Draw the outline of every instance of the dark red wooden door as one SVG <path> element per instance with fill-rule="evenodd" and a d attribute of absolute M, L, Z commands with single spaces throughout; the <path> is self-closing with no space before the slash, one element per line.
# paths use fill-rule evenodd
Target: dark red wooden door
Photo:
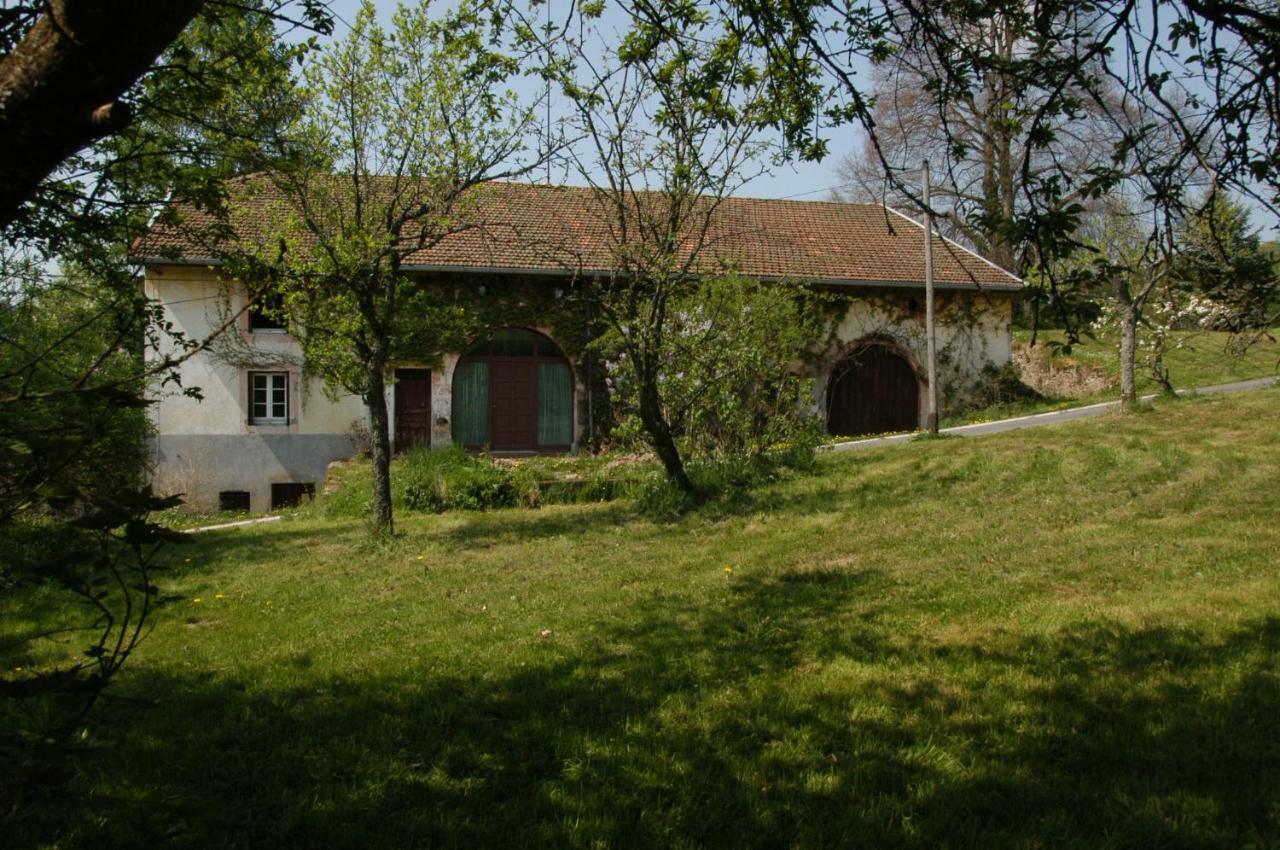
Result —
<path fill-rule="evenodd" d="M 419 369 L 396 369 L 395 398 L 395 451 L 404 451 L 415 445 L 430 445 L 431 435 L 431 374 L 429 370 Z"/>
<path fill-rule="evenodd" d="M 919 384 L 914 371 L 906 359 L 884 345 L 868 345 L 856 350 L 836 366 L 828 390 L 828 432 L 833 435 L 849 436 L 913 430 L 919 427 Z"/>
<path fill-rule="evenodd" d="M 524 451 L 537 449 L 537 408 L 538 366 L 537 361 L 494 357 L 489 362 L 490 429 L 491 449 L 498 451 Z"/>

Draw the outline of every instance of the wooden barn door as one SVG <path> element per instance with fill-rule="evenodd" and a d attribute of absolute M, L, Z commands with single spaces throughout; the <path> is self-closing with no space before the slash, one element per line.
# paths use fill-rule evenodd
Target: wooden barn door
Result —
<path fill-rule="evenodd" d="M 490 448 L 495 451 L 535 451 L 538 444 L 538 365 L 536 360 L 494 357 L 489 360 L 490 400 Z"/>
<path fill-rule="evenodd" d="M 430 446 L 431 437 L 431 370 L 419 369 L 397 369 L 395 375 L 395 396 L 394 407 L 395 413 L 394 444 L 397 452 L 402 452 L 416 445 Z"/>
<path fill-rule="evenodd" d="M 913 430 L 919 427 L 919 384 L 916 374 L 907 360 L 885 345 L 872 344 L 858 348 L 836 366 L 828 390 L 828 432 L 833 435 L 852 436 Z"/>
<path fill-rule="evenodd" d="M 472 450 L 487 446 L 493 452 L 528 453 L 569 450 L 573 440 L 573 380 L 569 361 L 551 340 L 534 331 L 518 328 L 501 328 L 488 338 L 478 341 L 464 353 L 454 374 L 452 415 L 454 440 Z"/>

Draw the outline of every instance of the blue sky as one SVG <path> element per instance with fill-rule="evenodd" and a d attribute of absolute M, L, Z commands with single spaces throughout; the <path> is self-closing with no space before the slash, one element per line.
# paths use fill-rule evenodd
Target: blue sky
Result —
<path fill-rule="evenodd" d="M 838 161 L 849 152 L 862 147 L 860 131 L 854 128 L 840 128 L 831 135 L 831 152 L 822 163 L 796 163 L 780 167 L 773 173 L 760 176 L 752 180 L 735 193 L 744 196 L 771 198 L 792 198 L 819 200 L 825 199 L 840 182 L 836 169 Z M 346 23 L 354 21 L 361 0 L 332 0 L 329 5 L 337 17 L 335 35 L 341 38 L 348 30 Z M 387 22 L 396 5 L 394 1 L 379 0 L 376 4 L 380 19 Z M 553 8 L 557 4 L 552 0 Z"/>
<path fill-rule="evenodd" d="M 821 163 L 792 163 L 778 167 L 772 173 L 759 176 L 744 185 L 736 194 L 764 198 L 794 198 L 810 200 L 821 200 L 827 198 L 832 190 L 839 187 L 840 179 L 836 172 L 839 161 L 848 154 L 862 148 L 864 135 L 858 127 L 840 127 L 828 133 L 830 155 Z M 337 17 L 335 35 L 340 37 L 346 34 L 349 22 L 354 21 L 361 0 L 331 0 L 329 6 Z M 1263 229 L 1264 238 L 1273 239 L 1280 238 L 1280 226 L 1271 215 L 1256 208 L 1252 224 Z M 375 0 L 380 18 L 387 22 L 396 5 L 395 0 Z M 553 10 L 564 5 L 563 0 L 548 0 Z M 609 25 L 609 12 L 605 13 L 604 25 Z M 940 169 L 941 163 L 934 163 L 935 169 Z M 443 4 L 449 0 L 436 0 Z M 620 28 L 620 21 L 615 27 Z"/>

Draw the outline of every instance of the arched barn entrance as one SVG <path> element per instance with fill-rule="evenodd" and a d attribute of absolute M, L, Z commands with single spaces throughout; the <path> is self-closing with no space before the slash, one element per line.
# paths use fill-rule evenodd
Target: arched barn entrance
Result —
<path fill-rule="evenodd" d="M 463 354 L 454 372 L 452 390 L 453 441 L 474 449 L 488 446 L 494 452 L 545 452 L 568 451 L 573 441 L 573 380 L 569 361 L 550 339 L 533 331 L 510 328 L 497 331 L 492 337 L 476 343 Z"/>
<path fill-rule="evenodd" d="M 912 364 L 889 343 L 871 340 L 856 347 L 834 367 L 827 391 L 827 426 L 829 434 L 839 436 L 855 436 L 888 432 L 913 430 L 919 427 L 920 383 Z"/>

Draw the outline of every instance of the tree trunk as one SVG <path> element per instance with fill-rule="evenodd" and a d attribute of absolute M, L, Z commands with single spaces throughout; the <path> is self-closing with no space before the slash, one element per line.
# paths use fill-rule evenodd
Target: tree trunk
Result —
<path fill-rule="evenodd" d="M 1136 354 L 1137 308 L 1131 296 L 1127 282 L 1122 281 L 1117 284 L 1117 300 L 1120 306 L 1120 365 L 1121 407 L 1125 410 L 1132 409 L 1137 402 L 1136 389 Z"/>
<path fill-rule="evenodd" d="M 662 415 L 661 407 L 656 388 L 652 387 L 650 382 L 644 381 L 641 386 L 639 404 L 639 413 L 641 422 L 649 436 L 655 452 L 663 466 L 668 478 L 683 492 L 694 495 L 694 486 L 688 475 L 668 424 Z"/>
<path fill-rule="evenodd" d="M 390 472 L 391 450 L 388 413 L 385 389 L 385 375 L 386 363 L 385 346 L 377 346 L 378 352 L 370 359 L 369 368 L 368 392 L 365 399 L 370 419 L 372 482 L 372 507 L 370 519 L 371 529 L 375 535 L 389 535 L 394 531 Z"/>
<path fill-rule="evenodd" d="M 120 99 L 177 37 L 203 5 L 203 0 L 49 0 L 45 11 L 9 54 L 0 59 L 0 227 L 11 222 L 23 203 L 30 199 L 40 182 L 66 158 L 95 141 L 123 128 L 130 121 L 130 108 Z"/>

